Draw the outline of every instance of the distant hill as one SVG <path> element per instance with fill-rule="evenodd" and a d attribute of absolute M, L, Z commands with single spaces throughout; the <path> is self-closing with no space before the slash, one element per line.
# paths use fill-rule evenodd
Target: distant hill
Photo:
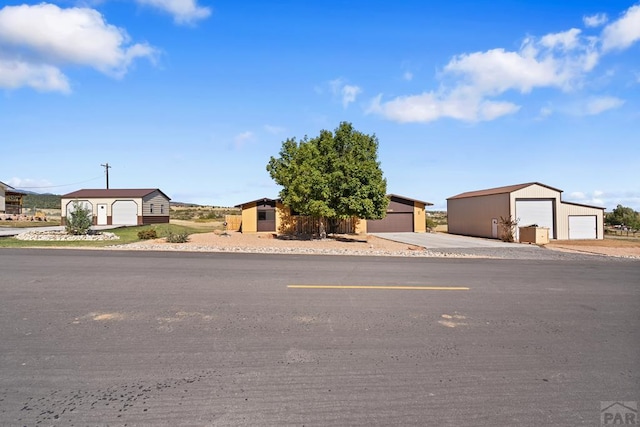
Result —
<path fill-rule="evenodd" d="M 61 195 L 47 194 L 28 193 L 22 190 L 20 191 L 26 193 L 23 199 L 23 208 L 51 209 L 61 209 Z"/>

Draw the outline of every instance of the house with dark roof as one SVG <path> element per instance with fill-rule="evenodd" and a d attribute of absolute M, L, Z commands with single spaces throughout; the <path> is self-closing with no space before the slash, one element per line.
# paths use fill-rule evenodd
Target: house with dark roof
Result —
<path fill-rule="evenodd" d="M 77 202 L 92 213 L 94 225 L 141 225 L 161 223 L 169 223 L 170 198 L 159 189 L 83 189 L 61 196 L 61 216 L 63 226 L 68 215 L 72 212 Z"/>
<path fill-rule="evenodd" d="M 520 184 L 462 193 L 447 199 L 448 233 L 491 238 L 500 238 L 499 225 L 501 218 L 510 218 L 518 221 L 515 239 L 518 240 L 519 228 L 533 225 L 549 229 L 549 238 L 561 240 L 576 239 L 604 239 L 604 208 L 562 201 L 562 190 L 537 182 Z"/>
<path fill-rule="evenodd" d="M 355 218 L 344 220 L 337 224 L 337 233 L 354 233 L 363 234 L 369 232 L 426 232 L 426 216 L 425 207 L 433 205 L 431 203 L 393 194 L 388 194 L 390 201 L 385 218 L 378 220 L 366 220 Z M 314 220 L 299 216 L 294 213 L 278 199 L 263 198 L 235 205 L 242 210 L 242 222 L 241 229 L 243 233 L 270 232 L 285 234 L 300 233 L 303 222 Z"/>

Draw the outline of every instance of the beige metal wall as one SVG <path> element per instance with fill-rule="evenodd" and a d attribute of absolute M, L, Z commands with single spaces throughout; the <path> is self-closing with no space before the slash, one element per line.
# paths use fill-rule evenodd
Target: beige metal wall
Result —
<path fill-rule="evenodd" d="M 604 235 L 604 210 L 602 209 L 565 203 L 562 203 L 558 209 L 557 228 L 558 240 L 569 240 L 569 216 L 596 216 L 597 234 L 597 239 L 603 239 Z"/>
<path fill-rule="evenodd" d="M 499 221 L 501 216 L 507 218 L 510 214 L 510 198 L 508 193 L 485 196 L 473 197 L 458 199 L 449 199 L 447 202 L 448 232 L 452 234 L 457 234 L 492 238 L 492 219 L 495 218 Z"/>
<path fill-rule="evenodd" d="M 536 184 L 535 184 L 528 187 L 515 191 L 511 193 L 510 210 L 514 219 L 517 219 L 516 204 L 516 199 L 529 199 L 552 200 L 554 221 L 555 230 L 549 230 L 549 239 L 557 239 L 558 221 L 559 208 L 561 201 L 561 192 Z"/>
<path fill-rule="evenodd" d="M 67 215 L 67 206 L 72 202 L 76 200 L 83 201 L 88 201 L 93 207 L 93 211 L 92 213 L 95 217 L 97 214 L 97 204 L 107 204 L 107 214 L 110 218 L 112 215 L 112 206 L 115 201 L 119 201 L 130 200 L 135 202 L 137 206 L 137 216 L 141 218 L 143 211 L 143 202 L 141 198 L 95 198 L 73 199 L 66 199 L 62 198 L 61 201 L 61 215 L 64 219 Z M 165 209 L 165 215 L 168 215 L 168 204 Z"/>
<path fill-rule="evenodd" d="M 414 232 L 419 232 L 423 233 L 426 232 L 426 221 L 425 204 L 416 201 L 414 204 Z"/>

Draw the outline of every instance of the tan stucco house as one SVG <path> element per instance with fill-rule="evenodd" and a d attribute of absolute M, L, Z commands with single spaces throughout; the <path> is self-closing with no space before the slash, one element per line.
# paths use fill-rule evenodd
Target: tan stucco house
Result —
<path fill-rule="evenodd" d="M 518 219 L 518 227 L 535 225 L 549 229 L 549 238 L 558 240 L 581 239 L 604 239 L 604 208 L 562 201 L 561 196 L 562 190 L 536 182 L 513 185 L 463 193 L 447 198 L 448 233 L 491 238 L 499 238 L 499 223 L 501 218 Z M 518 229 L 516 229 L 516 240 L 518 240 Z"/>
<path fill-rule="evenodd" d="M 61 196 L 61 215 L 63 226 L 69 213 L 73 211 L 74 201 L 80 203 L 92 212 L 94 225 L 140 225 L 160 223 L 169 223 L 170 198 L 159 189 L 83 189 Z"/>
<path fill-rule="evenodd" d="M 366 220 L 355 218 L 343 221 L 338 226 L 339 233 L 354 233 L 363 234 L 369 232 L 426 232 L 426 216 L 425 207 L 433 204 L 393 194 L 387 196 L 390 200 L 386 217 L 380 220 Z M 268 232 L 283 234 L 294 233 L 301 221 L 306 221 L 307 219 L 292 214 L 290 209 L 282 203 L 280 199 L 263 198 L 235 205 L 242 210 L 241 232 L 245 233 Z"/>

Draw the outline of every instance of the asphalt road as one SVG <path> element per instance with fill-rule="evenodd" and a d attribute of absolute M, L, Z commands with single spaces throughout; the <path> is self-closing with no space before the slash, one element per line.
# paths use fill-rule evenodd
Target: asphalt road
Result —
<path fill-rule="evenodd" d="M 640 262 L 385 258 L 198 253 L 0 249 L 0 425 L 194 425 L 329 426 L 399 425 L 484 426 L 599 425 L 601 401 L 640 401 Z M 334 286 L 330 288 L 294 288 L 290 285 Z M 424 287 L 447 287 L 456 289 L 436 290 Z"/>

